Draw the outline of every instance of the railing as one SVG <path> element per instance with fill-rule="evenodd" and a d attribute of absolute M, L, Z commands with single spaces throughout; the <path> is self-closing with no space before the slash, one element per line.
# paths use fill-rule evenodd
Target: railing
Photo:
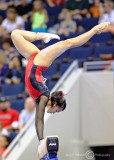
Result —
<path fill-rule="evenodd" d="M 16 137 L 12 142 L 3 155 L 2 160 L 7 160 L 7 158 L 13 149 L 16 145 L 20 144 L 20 140 L 27 131 L 29 127 L 30 128 L 33 123 L 34 123 L 35 119 L 34 114 L 29 121 L 25 126 L 23 129 Z M 71 73 L 74 69 L 78 69 L 78 62 L 76 61 L 74 61 L 67 70 L 61 78 L 54 87 L 51 91 L 52 92 L 59 89 L 63 83 Z M 48 118 L 47 116 L 46 119 Z"/>
<path fill-rule="evenodd" d="M 84 62 L 84 68 L 83 66 L 84 71 L 92 71 L 105 70 L 113 70 L 113 65 L 114 67 L 113 63 L 114 65 L 114 61 L 93 61 L 91 62 Z"/>
<path fill-rule="evenodd" d="M 78 69 L 78 62 L 76 61 L 74 61 L 63 75 L 58 82 L 51 91 L 52 92 L 59 89 L 63 83 L 71 73 L 74 69 Z"/>

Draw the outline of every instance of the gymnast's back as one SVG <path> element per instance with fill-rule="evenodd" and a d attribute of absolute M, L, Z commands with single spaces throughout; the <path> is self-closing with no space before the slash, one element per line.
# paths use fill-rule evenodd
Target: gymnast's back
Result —
<path fill-rule="evenodd" d="M 44 70 L 48 69 L 48 67 L 44 67 L 40 66 L 34 64 L 34 60 L 35 56 L 39 53 L 34 53 L 36 54 L 33 54 L 31 58 L 29 60 L 26 67 L 25 78 L 25 82 L 30 96 L 37 102 L 38 102 L 41 95 L 43 95 L 49 98 L 50 94 L 50 92 L 48 88 L 45 83 L 45 81 L 42 75 L 42 71 L 46 71 Z"/>

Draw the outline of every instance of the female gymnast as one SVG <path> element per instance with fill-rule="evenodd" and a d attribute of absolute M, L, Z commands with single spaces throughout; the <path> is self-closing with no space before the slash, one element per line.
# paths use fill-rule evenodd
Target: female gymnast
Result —
<path fill-rule="evenodd" d="M 53 92 L 51 96 L 49 90 L 45 84 L 45 83 L 42 76 L 42 72 L 47 69 L 52 63 L 55 59 L 67 50 L 71 48 L 80 46 L 87 42 L 93 35 L 101 33 L 110 23 L 109 22 L 105 22 L 92 28 L 91 30 L 75 38 L 69 39 L 62 41 L 61 41 L 42 50 L 41 51 L 33 44 L 30 42 L 37 40 L 42 40 L 46 43 L 50 41 L 52 39 L 59 39 L 61 38 L 57 35 L 48 33 L 37 33 L 26 31 L 19 30 L 15 30 L 11 33 L 11 37 L 14 44 L 16 48 L 28 61 L 28 63 L 26 67 L 25 80 L 28 91 L 30 95 L 36 102 L 37 103 L 36 112 L 35 122 L 37 135 L 40 142 L 44 139 L 43 135 L 44 123 L 44 118 L 45 108 L 47 105 L 47 112 L 50 113 L 60 112 L 64 110 L 66 107 L 66 103 L 63 92 L 61 91 L 57 91 Z"/>

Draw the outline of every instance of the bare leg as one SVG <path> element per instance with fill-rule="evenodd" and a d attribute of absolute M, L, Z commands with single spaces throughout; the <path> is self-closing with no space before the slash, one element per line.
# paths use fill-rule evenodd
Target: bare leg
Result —
<path fill-rule="evenodd" d="M 88 41 L 91 37 L 97 33 L 101 33 L 110 23 L 106 22 L 96 26 L 89 31 L 75 38 L 70 39 L 63 41 L 59 42 L 44 49 L 40 51 L 41 52 L 37 55 L 36 56 L 34 60 L 34 64 L 44 66 L 49 67 L 55 59 L 67 50 L 71 48 L 77 47 L 82 45 Z M 40 62 L 39 60 L 40 58 Z"/>
<path fill-rule="evenodd" d="M 59 39 L 59 36 L 53 34 L 45 33 L 37 33 L 26 31 L 18 30 L 14 30 L 11 35 L 12 40 L 17 50 L 27 59 L 29 59 L 33 54 L 38 52 L 40 51 L 35 45 L 30 42 L 32 42 L 36 40 L 43 40 L 45 42 L 49 42 L 50 40 L 51 39 L 56 38 L 54 39 Z"/>

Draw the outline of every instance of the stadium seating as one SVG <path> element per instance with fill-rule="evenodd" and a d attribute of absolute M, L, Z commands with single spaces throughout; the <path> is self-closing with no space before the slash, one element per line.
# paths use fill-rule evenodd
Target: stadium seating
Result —
<path fill-rule="evenodd" d="M 6 10 L 0 10 L 0 16 L 4 17 L 3 18 L 3 19 L 6 18 Z"/>
<path fill-rule="evenodd" d="M 31 22 L 30 21 L 26 21 L 24 25 L 25 25 L 24 28 L 25 26 L 25 30 L 30 31 L 31 29 Z"/>
<path fill-rule="evenodd" d="M 92 47 L 80 47 L 78 48 L 74 48 L 70 50 L 70 57 L 72 60 L 77 59 L 81 59 L 85 60 L 89 57 L 92 56 Z"/>
<path fill-rule="evenodd" d="M 11 105 L 11 108 L 15 109 L 19 112 L 21 112 L 22 109 L 24 109 L 24 100 L 22 99 L 18 99 L 16 100 L 12 100 L 10 101 Z"/>
<path fill-rule="evenodd" d="M 49 28 L 53 26 L 54 24 L 54 20 L 53 19 L 48 22 L 47 23 L 47 28 Z"/>
<path fill-rule="evenodd" d="M 80 20 L 78 19 L 73 19 L 73 22 L 74 20 L 77 26 L 77 28 L 80 24 Z"/>
<path fill-rule="evenodd" d="M 48 70 L 42 72 L 44 77 L 48 78 L 49 77 L 57 73 L 57 64 L 55 63 L 49 67 Z"/>
<path fill-rule="evenodd" d="M 114 46 L 99 46 L 101 47 L 96 47 L 94 56 L 95 58 L 99 58 L 100 56 L 100 54 L 109 54 L 114 53 Z"/>
<path fill-rule="evenodd" d="M 54 87 L 57 82 L 58 81 L 50 81 L 48 84 L 48 86 L 49 90 L 50 90 Z"/>
<path fill-rule="evenodd" d="M 18 95 L 23 93 L 24 89 L 24 84 L 22 83 L 18 84 L 10 84 L 10 85 L 8 84 L 4 84 L 2 87 L 2 93 L 1 93 L 3 97 L 7 97 L 6 96 L 10 97 L 14 96 L 13 97 L 19 96 Z"/>
<path fill-rule="evenodd" d="M 77 37 L 78 36 L 82 34 L 83 33 L 79 33 L 77 32 L 75 33 L 71 33 L 68 37 L 68 39 Z"/>
<path fill-rule="evenodd" d="M 16 132 L 11 132 L 9 137 L 11 141 L 16 137 L 18 133 Z"/>
<path fill-rule="evenodd" d="M 37 46 L 42 44 L 42 40 L 36 40 L 38 41 L 34 41 L 33 44 Z"/>
<path fill-rule="evenodd" d="M 63 75 L 66 70 L 67 70 L 70 65 L 70 63 L 62 63 L 60 69 L 60 75 Z"/>
<path fill-rule="evenodd" d="M 83 18 L 81 23 L 83 27 L 87 30 L 89 30 L 93 28 L 94 26 L 98 24 L 98 18 Z"/>
<path fill-rule="evenodd" d="M 92 37 L 90 41 L 92 43 L 98 43 L 103 44 L 101 43 L 105 44 L 109 41 L 111 41 L 111 33 L 109 32 L 104 33 L 98 34 Z"/>
<path fill-rule="evenodd" d="M 46 6 L 46 9 L 48 13 L 48 17 L 49 15 L 50 19 L 54 19 L 58 17 L 58 16 L 61 11 L 62 7 L 61 6 L 57 6 L 53 7 Z"/>
<path fill-rule="evenodd" d="M 87 71 L 101 71 L 102 69 L 101 68 L 95 69 L 97 68 L 93 69 L 94 68 L 90 69 L 87 69 Z"/>
<path fill-rule="evenodd" d="M 66 59 L 69 55 L 69 50 L 68 50 L 62 54 L 58 57 L 57 57 L 55 61 L 61 61 L 62 62 L 65 57 Z"/>

